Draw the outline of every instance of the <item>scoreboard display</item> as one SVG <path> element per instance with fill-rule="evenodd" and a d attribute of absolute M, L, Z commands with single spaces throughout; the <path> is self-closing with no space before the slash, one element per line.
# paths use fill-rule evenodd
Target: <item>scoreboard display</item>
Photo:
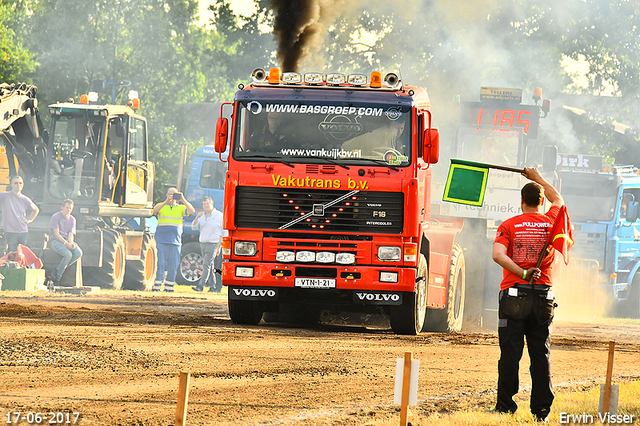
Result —
<path fill-rule="evenodd" d="M 488 128 L 499 131 L 509 131 L 522 132 L 530 139 L 537 139 L 540 117 L 540 107 L 536 105 L 524 105 L 507 102 L 492 102 L 463 102 L 461 105 L 461 123 L 465 125 L 477 126 L 479 128 Z"/>

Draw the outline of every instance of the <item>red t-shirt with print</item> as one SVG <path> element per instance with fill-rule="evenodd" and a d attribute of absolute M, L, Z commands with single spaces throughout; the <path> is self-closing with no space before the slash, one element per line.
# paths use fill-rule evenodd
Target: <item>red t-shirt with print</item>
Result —
<path fill-rule="evenodd" d="M 536 267 L 540 253 L 548 239 L 548 235 L 559 212 L 559 207 L 553 205 L 547 213 L 524 213 L 504 221 L 499 227 L 494 243 L 499 243 L 507 247 L 507 255 L 521 268 L 527 269 Z M 542 276 L 534 284 L 552 285 L 551 280 L 551 272 L 556 250 L 552 250 L 551 254 L 544 259 L 540 267 Z M 503 269 L 503 279 L 501 283 L 501 290 L 505 290 L 515 284 L 529 284 L 523 278 Z"/>

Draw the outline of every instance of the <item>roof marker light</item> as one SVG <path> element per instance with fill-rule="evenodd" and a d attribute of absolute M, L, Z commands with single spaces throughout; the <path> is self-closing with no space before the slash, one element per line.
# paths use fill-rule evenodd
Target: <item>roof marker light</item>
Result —
<path fill-rule="evenodd" d="M 272 68 L 269 70 L 268 83 L 271 84 L 278 84 L 280 81 L 280 76 L 279 69 L 277 68 Z"/>
<path fill-rule="evenodd" d="M 304 76 L 304 81 L 309 84 L 319 84 L 324 82 L 324 78 L 323 74 L 314 72 L 310 73 L 305 73 Z"/>
<path fill-rule="evenodd" d="M 367 84 L 367 76 L 362 74 L 352 74 L 347 77 L 347 83 L 348 83 L 355 86 L 363 86 Z"/>
<path fill-rule="evenodd" d="M 377 71 L 373 71 L 371 74 L 371 81 L 370 86 L 374 88 L 381 88 L 381 87 L 382 82 L 381 73 Z"/>
<path fill-rule="evenodd" d="M 88 96 L 86 94 L 82 94 L 80 97 L 80 104 L 88 104 Z"/>
<path fill-rule="evenodd" d="M 252 79 L 254 83 L 259 83 L 264 82 L 266 78 L 266 74 L 265 70 L 260 68 L 256 68 L 252 73 Z"/>
<path fill-rule="evenodd" d="M 344 84 L 346 81 L 346 77 L 344 74 L 336 73 L 329 73 L 331 74 L 327 74 L 326 79 L 327 84 L 332 85 L 337 85 Z"/>
<path fill-rule="evenodd" d="M 389 73 L 387 74 L 386 74 L 384 79 L 385 83 L 389 88 L 393 88 L 399 85 L 400 81 L 400 79 L 397 74 L 393 73 Z"/>
<path fill-rule="evenodd" d="M 282 81 L 286 84 L 296 84 L 301 83 L 302 79 L 302 77 L 300 73 L 294 72 L 285 72 L 282 77 Z"/>

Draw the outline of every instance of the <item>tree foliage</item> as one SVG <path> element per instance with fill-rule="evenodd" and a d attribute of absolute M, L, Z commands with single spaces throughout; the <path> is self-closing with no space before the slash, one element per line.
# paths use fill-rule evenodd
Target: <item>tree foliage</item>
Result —
<path fill-rule="evenodd" d="M 476 100 L 480 86 L 520 87 L 527 93 L 540 86 L 556 106 L 566 101 L 568 94 L 581 95 L 579 107 L 591 113 L 588 127 L 558 108 L 550 115 L 547 142 L 555 143 L 567 151 L 610 155 L 623 154 L 640 165 L 640 153 L 636 147 L 640 98 L 640 3 L 626 0 L 500 1 L 426 0 L 383 3 L 360 0 L 322 0 L 329 14 L 324 21 L 324 44 L 311 47 L 310 54 L 303 62 L 303 70 L 346 72 L 399 72 L 406 83 L 426 86 L 432 97 L 436 122 L 452 115 L 449 109 L 456 94 L 463 100 Z M 93 79 L 133 83 L 143 99 L 141 113 L 148 118 L 152 160 L 156 163 L 159 180 L 156 193 L 163 192 L 162 184 L 175 182 L 178 165 L 174 155 L 185 142 L 191 152 L 204 141 L 186 132 L 190 118 L 180 105 L 231 100 L 237 84 L 246 83 L 253 68 L 278 66 L 274 38 L 270 31 L 275 19 L 270 0 L 254 0 L 256 10 L 250 17 L 235 14 L 228 0 L 216 0 L 210 8 L 214 16 L 211 26 L 201 27 L 196 22 L 198 0 L 0 0 L 0 18 L 4 24 L 0 34 L 0 72 L 5 82 L 24 80 L 38 84 L 41 105 L 87 93 Z M 585 88 L 577 87 L 562 62 L 568 58 L 587 62 Z M 632 129 L 622 136 L 612 131 L 615 122 L 627 124 Z M 593 96 L 611 91 L 615 101 L 604 104 Z M 122 86 L 116 95 L 121 103 L 129 86 Z M 110 85 L 104 99 L 110 102 Z M 599 131 L 585 131 L 595 125 Z"/>

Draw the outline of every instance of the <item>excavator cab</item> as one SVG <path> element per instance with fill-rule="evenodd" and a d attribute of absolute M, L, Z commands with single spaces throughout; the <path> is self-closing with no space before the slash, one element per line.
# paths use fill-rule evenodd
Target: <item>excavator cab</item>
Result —
<path fill-rule="evenodd" d="M 64 103 L 50 106 L 52 118 L 47 165 L 46 199 L 57 205 L 66 198 L 73 199 L 78 207 L 88 206 L 82 211 L 97 216 L 151 216 L 144 210 L 153 209 L 153 165 L 148 161 L 147 124 L 145 119 L 137 115 L 128 107 Z"/>

